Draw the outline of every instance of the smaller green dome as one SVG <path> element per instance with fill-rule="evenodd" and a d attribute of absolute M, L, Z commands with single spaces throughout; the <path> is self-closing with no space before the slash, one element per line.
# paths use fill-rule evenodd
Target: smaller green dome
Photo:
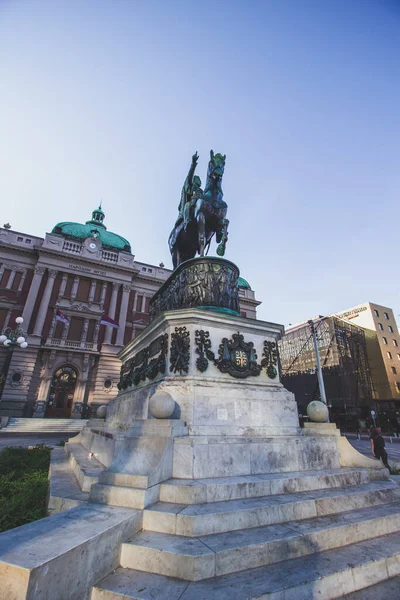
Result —
<path fill-rule="evenodd" d="M 72 222 L 60 222 L 53 228 L 52 233 L 60 234 L 69 239 L 82 241 L 93 236 L 99 238 L 104 248 L 112 250 L 131 252 L 131 247 L 129 242 L 123 237 L 108 231 L 104 223 L 105 214 L 100 206 L 92 212 L 92 219 L 83 224 Z"/>
<path fill-rule="evenodd" d="M 238 287 L 241 288 L 247 289 L 251 289 L 251 287 L 249 283 L 244 278 L 240 277 L 238 279 Z"/>

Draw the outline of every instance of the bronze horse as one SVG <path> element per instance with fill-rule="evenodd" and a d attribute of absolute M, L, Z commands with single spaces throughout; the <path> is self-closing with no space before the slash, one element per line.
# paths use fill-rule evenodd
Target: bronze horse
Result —
<path fill-rule="evenodd" d="M 212 238 L 215 234 L 218 245 L 217 254 L 223 257 L 228 236 L 227 204 L 223 201 L 222 178 L 224 171 L 226 155 L 216 154 L 211 149 L 206 184 L 204 192 L 201 188 L 201 179 L 194 174 L 197 165 L 198 157 L 197 152 L 192 158 L 192 162 L 189 172 L 182 189 L 178 218 L 169 238 L 169 243 L 174 269 L 183 262 L 195 257 L 197 253 L 202 257 L 209 249 Z"/>

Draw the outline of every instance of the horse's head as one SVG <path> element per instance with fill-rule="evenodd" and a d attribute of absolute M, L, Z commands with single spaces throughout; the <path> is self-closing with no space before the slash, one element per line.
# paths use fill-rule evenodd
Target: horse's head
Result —
<path fill-rule="evenodd" d="M 208 177 L 217 180 L 221 180 L 223 175 L 224 171 L 226 156 L 219 153 L 215 154 L 212 149 L 210 152 L 210 159 L 208 167 Z"/>

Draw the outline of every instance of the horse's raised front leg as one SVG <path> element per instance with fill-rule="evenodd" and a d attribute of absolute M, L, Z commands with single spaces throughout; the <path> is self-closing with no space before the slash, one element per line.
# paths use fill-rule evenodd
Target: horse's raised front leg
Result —
<path fill-rule="evenodd" d="M 226 245 L 228 238 L 228 230 L 229 220 L 227 219 L 223 219 L 222 223 L 221 232 L 221 241 L 217 248 L 217 254 L 220 256 L 224 256 L 225 252 Z"/>
<path fill-rule="evenodd" d="M 204 255 L 205 247 L 206 243 L 205 234 L 205 217 L 203 213 L 199 212 L 197 215 L 198 234 L 199 254 L 202 258 Z"/>

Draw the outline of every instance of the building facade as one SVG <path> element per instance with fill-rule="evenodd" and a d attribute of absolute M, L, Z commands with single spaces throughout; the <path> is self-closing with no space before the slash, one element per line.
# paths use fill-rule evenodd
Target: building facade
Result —
<path fill-rule="evenodd" d="M 77 418 L 87 414 L 86 406 L 95 409 L 116 395 L 120 369 L 120 362 L 117 355 L 121 348 L 143 330 L 149 320 L 149 300 L 171 273 L 169 269 L 136 261 L 129 242 L 122 237 L 106 229 L 104 212 L 99 208 L 93 212 L 91 219 L 84 224 L 68 222 L 59 223 L 43 238 L 15 231 L 8 227 L 0 228 L 0 331 L 15 324 L 15 317 L 22 316 L 24 320 L 23 327 L 28 336 L 28 347 L 24 349 L 16 348 L 12 353 L 4 347 L 0 347 L 0 416 L 68 417 Z M 256 318 L 257 300 L 248 283 L 242 278 L 239 283 L 240 310 L 243 317 Z M 99 323 L 104 314 L 119 324 L 119 328 L 112 328 Z"/>
<path fill-rule="evenodd" d="M 372 303 L 367 302 L 327 317 L 318 317 L 313 319 L 317 332 L 318 345 L 328 403 L 330 407 L 331 419 L 344 426 L 356 425 L 357 420 L 369 418 L 373 409 L 378 416 L 379 424 L 387 430 L 393 429 L 400 418 L 400 337 L 392 309 Z M 316 356 L 309 323 L 305 322 L 288 329 L 280 343 L 280 353 L 284 385 L 295 394 L 300 414 L 306 414 L 307 404 L 314 399 L 320 399 L 316 373 Z"/>
<path fill-rule="evenodd" d="M 347 422 L 368 415 L 373 402 L 373 390 L 367 352 L 366 338 L 364 329 L 334 317 L 317 317 L 313 321 L 317 336 L 318 349 L 322 368 L 326 395 L 330 410 L 331 420 L 343 425 Z M 279 344 L 282 375 L 282 381 L 286 388 L 295 393 L 300 415 L 306 415 L 307 405 L 312 401 L 320 398 L 316 367 L 317 362 L 312 332 L 309 323 L 306 322 L 288 329 Z"/>
<path fill-rule="evenodd" d="M 374 392 L 374 397 L 381 407 L 393 408 L 400 407 L 400 338 L 398 329 L 392 309 L 375 303 L 367 302 L 341 312 L 335 315 L 339 318 L 363 328 L 366 332 L 368 353 Z"/>

